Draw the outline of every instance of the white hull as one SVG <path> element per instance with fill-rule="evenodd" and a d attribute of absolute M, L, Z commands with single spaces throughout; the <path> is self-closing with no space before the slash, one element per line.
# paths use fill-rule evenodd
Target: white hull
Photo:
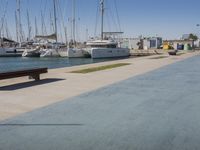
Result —
<path fill-rule="evenodd" d="M 21 56 L 22 54 L 22 52 L 17 50 L 14 48 L 2 48 L 1 46 L 0 51 L 0 57 L 12 57 L 13 55 L 13 57 L 17 56 Z"/>
<path fill-rule="evenodd" d="M 22 57 L 40 57 L 40 50 L 38 49 L 27 49 L 23 52 Z"/>
<path fill-rule="evenodd" d="M 91 58 L 95 58 L 93 59 L 100 58 L 111 58 L 122 57 L 126 57 L 130 56 L 130 50 L 126 48 L 92 48 L 90 51 Z"/>
<path fill-rule="evenodd" d="M 62 57 L 68 57 L 68 49 L 66 48 L 62 48 L 57 50 L 61 58 Z"/>
<path fill-rule="evenodd" d="M 41 55 L 40 53 L 40 57 L 60 57 L 59 52 L 58 54 L 58 50 L 54 49 L 44 49 L 40 51 Z"/>
<path fill-rule="evenodd" d="M 70 48 L 68 50 L 68 57 L 71 58 L 83 58 L 88 56 L 88 53 L 82 49 Z"/>

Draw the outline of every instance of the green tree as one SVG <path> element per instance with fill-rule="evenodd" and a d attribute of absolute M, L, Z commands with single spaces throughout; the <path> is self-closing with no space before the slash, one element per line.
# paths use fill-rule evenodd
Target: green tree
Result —
<path fill-rule="evenodd" d="M 189 36 L 189 39 L 191 39 L 195 41 L 199 40 L 198 39 L 198 36 L 191 33 Z"/>

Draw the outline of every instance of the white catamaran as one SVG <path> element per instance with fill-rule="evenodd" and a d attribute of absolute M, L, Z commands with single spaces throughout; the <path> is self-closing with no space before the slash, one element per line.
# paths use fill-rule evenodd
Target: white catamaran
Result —
<path fill-rule="evenodd" d="M 105 58 L 122 57 L 128 57 L 130 54 L 130 50 L 126 48 L 121 48 L 118 43 L 119 42 L 113 41 L 115 40 L 104 39 L 104 10 L 105 12 L 104 4 L 104 0 L 100 0 L 101 10 L 101 40 L 96 40 L 90 41 L 86 43 L 87 48 L 86 49 L 90 54 L 92 58 Z"/>

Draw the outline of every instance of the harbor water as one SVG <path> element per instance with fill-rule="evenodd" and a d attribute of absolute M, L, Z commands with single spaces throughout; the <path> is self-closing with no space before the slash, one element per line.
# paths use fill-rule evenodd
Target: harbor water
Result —
<path fill-rule="evenodd" d="M 1 57 L 0 60 L 0 72 L 13 71 L 17 70 L 34 68 L 41 67 L 46 67 L 50 69 L 60 68 L 67 67 L 75 66 L 80 65 L 96 63 L 101 62 L 115 60 L 117 59 L 100 59 L 82 58 L 63 58 L 59 57 L 51 58 L 53 57 L 45 58 L 32 58 L 14 57 Z"/>

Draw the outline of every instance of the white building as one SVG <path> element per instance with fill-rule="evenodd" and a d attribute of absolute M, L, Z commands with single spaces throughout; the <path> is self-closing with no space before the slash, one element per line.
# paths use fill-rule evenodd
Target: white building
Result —
<path fill-rule="evenodd" d="M 144 50 L 153 49 L 157 49 L 161 48 L 162 42 L 162 38 L 160 37 L 152 37 L 150 38 L 126 38 L 121 40 L 122 42 L 121 46 L 124 48 L 135 49 L 133 50 L 142 49 L 146 49 Z"/>
<path fill-rule="evenodd" d="M 149 38 L 144 38 L 143 43 L 144 50 L 145 49 L 159 49 L 161 47 L 162 43 L 162 38 L 160 37 L 153 37 Z"/>
<path fill-rule="evenodd" d="M 122 45 L 120 45 L 124 48 L 135 49 L 141 49 L 141 46 L 142 42 L 140 38 L 126 38 L 122 40 Z"/>

